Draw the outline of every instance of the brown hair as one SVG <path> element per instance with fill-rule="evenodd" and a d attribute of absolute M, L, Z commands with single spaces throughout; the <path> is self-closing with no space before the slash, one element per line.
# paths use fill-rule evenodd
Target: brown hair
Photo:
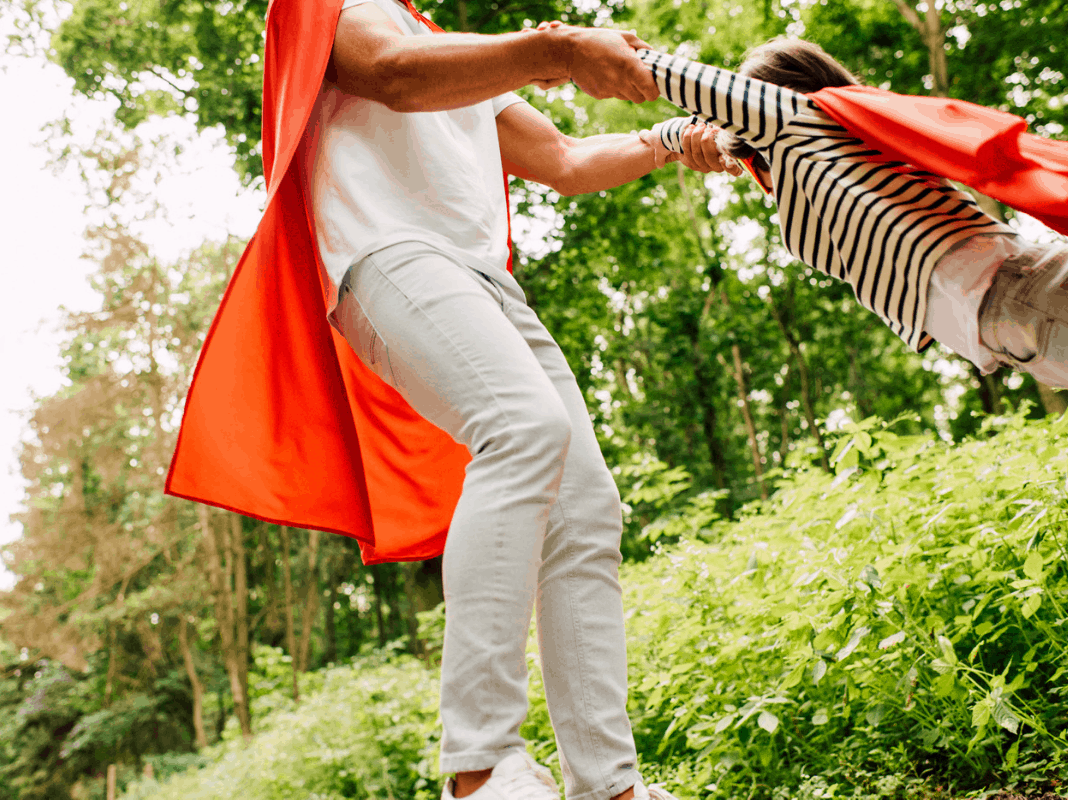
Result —
<path fill-rule="evenodd" d="M 805 94 L 827 87 L 838 87 L 858 84 L 857 79 L 843 66 L 816 44 L 802 40 L 780 37 L 758 46 L 749 51 L 737 72 L 741 75 L 757 79 Z M 761 154 L 739 136 L 722 131 L 717 138 L 717 144 L 721 152 L 739 159 L 748 158 L 756 153 L 754 165 L 767 170 L 768 166 Z"/>

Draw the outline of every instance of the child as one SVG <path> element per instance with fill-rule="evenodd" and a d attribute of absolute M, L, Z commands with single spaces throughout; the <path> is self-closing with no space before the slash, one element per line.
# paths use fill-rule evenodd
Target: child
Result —
<path fill-rule="evenodd" d="M 1022 239 L 1015 230 L 985 214 L 971 197 L 937 174 L 891 158 L 850 133 L 809 94 L 823 89 L 856 85 L 856 79 L 818 46 L 799 40 L 777 39 L 753 49 L 737 73 L 646 50 L 638 54 L 653 72 L 663 97 L 695 115 L 662 122 L 654 128 L 662 148 L 681 153 L 683 129 L 704 122 L 720 126 L 719 150 L 737 158 L 778 204 L 784 244 L 792 255 L 824 273 L 850 283 L 859 302 L 877 314 L 914 349 L 921 352 L 936 338 L 989 374 L 1002 364 L 1026 371 L 1045 384 L 1068 388 L 1068 249 L 1062 245 L 1036 245 Z"/>

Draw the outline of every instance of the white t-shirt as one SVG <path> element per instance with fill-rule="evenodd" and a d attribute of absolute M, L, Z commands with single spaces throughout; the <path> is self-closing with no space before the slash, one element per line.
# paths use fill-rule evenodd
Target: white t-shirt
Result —
<path fill-rule="evenodd" d="M 483 271 L 505 270 L 508 258 L 506 198 L 495 118 L 507 106 L 524 101 L 512 92 L 471 106 L 450 111 L 399 113 L 376 101 L 346 94 L 325 80 L 307 127 L 306 175 L 319 251 L 332 287 L 329 310 L 336 304 L 336 290 L 350 266 L 377 250 L 403 241 L 425 242 L 467 265 Z M 407 35 L 428 34 L 432 31 L 413 17 L 398 0 L 346 0 L 343 9 L 374 1 Z"/>

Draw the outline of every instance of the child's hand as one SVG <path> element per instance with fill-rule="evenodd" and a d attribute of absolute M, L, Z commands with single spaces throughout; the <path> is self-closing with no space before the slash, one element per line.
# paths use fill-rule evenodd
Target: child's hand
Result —
<path fill-rule="evenodd" d="M 716 143 L 716 134 L 720 131 L 718 127 L 701 122 L 686 127 L 682 134 L 683 153 L 679 160 L 687 167 L 703 173 L 716 172 L 725 172 L 736 177 L 742 174 L 742 167 L 735 159 L 720 152 Z"/>

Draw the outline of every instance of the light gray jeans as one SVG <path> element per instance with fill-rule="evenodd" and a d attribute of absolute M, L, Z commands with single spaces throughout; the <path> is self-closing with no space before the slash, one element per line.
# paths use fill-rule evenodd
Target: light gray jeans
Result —
<path fill-rule="evenodd" d="M 980 310 L 978 323 L 981 341 L 993 351 L 998 361 L 1011 368 L 1028 372 L 1040 381 L 1054 387 L 1068 388 L 1068 247 L 1061 245 L 1030 245 L 1006 259 L 998 269 Z"/>
<path fill-rule="evenodd" d="M 525 745 L 517 732 L 527 712 L 525 642 L 534 605 L 547 703 L 556 736 L 568 800 L 606 800 L 637 783 L 635 745 L 626 711 L 627 683 L 623 611 L 618 576 L 621 517 L 618 492 L 600 452 L 582 394 L 560 349 L 529 307 L 517 282 L 503 269 L 488 275 L 458 263 L 425 245 L 413 242 L 389 246 L 354 265 L 344 279 L 335 316 L 339 329 L 364 363 L 401 393 L 416 411 L 466 447 L 472 456 L 449 532 L 443 558 L 446 622 L 441 678 L 442 741 L 440 767 L 443 774 L 492 768 L 513 747 Z"/>

